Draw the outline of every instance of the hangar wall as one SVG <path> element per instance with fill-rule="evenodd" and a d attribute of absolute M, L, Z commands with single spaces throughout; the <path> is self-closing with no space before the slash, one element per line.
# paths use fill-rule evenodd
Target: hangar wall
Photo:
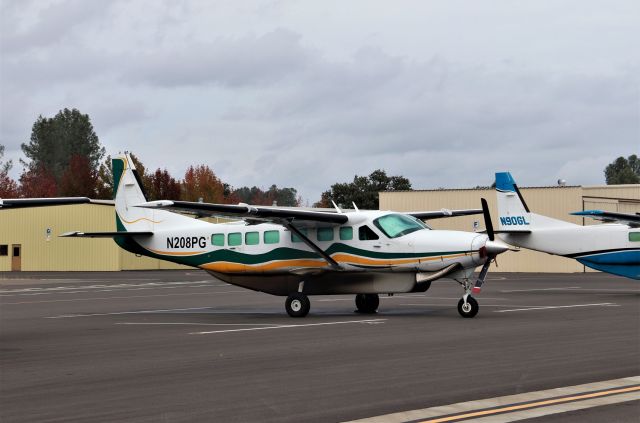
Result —
<path fill-rule="evenodd" d="M 520 188 L 523 196 L 532 212 L 545 215 L 577 224 L 601 224 L 592 219 L 568 215 L 572 212 L 593 209 L 631 213 L 640 212 L 640 184 L 632 185 L 598 186 L 564 186 Z M 480 199 L 485 197 L 489 206 L 494 227 L 497 227 L 497 209 L 495 189 L 473 189 L 427 190 L 388 192 L 380 192 L 380 210 L 408 211 L 480 208 Z M 498 257 L 498 272 L 541 272 L 566 273 L 590 271 L 575 260 L 523 249 L 518 252 L 506 252 Z M 460 217 L 429 220 L 429 224 L 436 229 L 448 229 L 474 231 L 474 221 L 478 221 L 480 229 L 485 229 L 482 215 Z"/>
<path fill-rule="evenodd" d="M 112 205 L 85 204 L 77 205 L 14 209 L 4 209 L 0 211 L 0 271 L 12 271 L 12 264 L 16 259 L 14 255 L 14 246 L 20 246 L 20 266 L 22 271 L 107 271 L 163 269 L 179 269 L 188 267 L 145 257 L 138 257 L 119 248 L 112 239 L 59 238 L 60 234 L 71 231 L 115 231 L 115 211 Z M 47 229 L 52 230 L 47 235 Z"/>

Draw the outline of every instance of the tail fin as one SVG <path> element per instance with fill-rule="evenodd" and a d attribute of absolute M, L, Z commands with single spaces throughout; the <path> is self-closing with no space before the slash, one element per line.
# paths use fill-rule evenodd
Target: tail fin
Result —
<path fill-rule="evenodd" d="M 142 187 L 141 179 L 136 170 L 133 161 L 128 153 L 126 153 L 112 158 L 113 183 L 114 197 L 116 209 L 116 222 L 118 231 L 152 231 L 154 223 L 159 223 L 153 220 L 153 211 L 143 208 L 133 207 L 147 201 L 145 194 Z"/>
<path fill-rule="evenodd" d="M 512 176 L 509 172 L 500 172 L 495 174 L 498 208 L 499 213 L 498 224 L 498 230 L 505 232 L 530 232 L 539 229 L 577 226 L 572 223 L 537 214 L 531 212 L 525 201 Z"/>
<path fill-rule="evenodd" d="M 496 181 L 495 179 L 498 202 L 498 206 L 501 225 L 504 225 L 504 221 L 502 217 L 523 216 L 531 213 L 512 176 L 509 172 L 501 172 L 495 174 Z"/>

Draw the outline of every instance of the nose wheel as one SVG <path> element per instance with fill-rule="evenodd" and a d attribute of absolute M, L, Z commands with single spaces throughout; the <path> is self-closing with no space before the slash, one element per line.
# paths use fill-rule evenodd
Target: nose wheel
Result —
<path fill-rule="evenodd" d="M 290 317 L 305 317 L 309 313 L 310 307 L 310 301 L 306 295 L 301 293 L 293 293 L 288 296 L 285 304 L 285 308 L 287 312 Z"/>
<path fill-rule="evenodd" d="M 458 311 L 461 316 L 465 318 L 473 318 L 477 314 L 479 310 L 479 306 L 477 301 L 471 296 L 465 295 L 465 297 L 461 298 L 458 304 Z"/>

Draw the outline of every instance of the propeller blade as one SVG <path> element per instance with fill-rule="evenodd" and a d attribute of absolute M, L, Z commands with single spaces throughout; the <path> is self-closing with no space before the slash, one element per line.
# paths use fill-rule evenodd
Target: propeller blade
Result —
<path fill-rule="evenodd" d="M 483 266 L 480 273 L 478 278 L 472 290 L 472 292 L 476 294 L 480 292 L 481 291 L 481 287 L 484 283 L 487 275 L 490 264 L 493 258 L 495 258 L 495 255 L 491 255 L 487 260 Z"/>
<path fill-rule="evenodd" d="M 481 201 L 484 218 L 485 223 L 485 227 L 487 232 L 488 237 L 490 241 L 494 241 L 495 238 L 494 231 L 489 210 L 488 205 L 486 199 L 482 198 L 481 197 Z"/>

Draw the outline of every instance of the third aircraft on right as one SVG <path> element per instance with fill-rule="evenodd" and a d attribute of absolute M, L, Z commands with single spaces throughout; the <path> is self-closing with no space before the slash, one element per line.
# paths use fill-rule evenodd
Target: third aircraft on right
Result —
<path fill-rule="evenodd" d="M 582 226 L 531 212 L 509 171 L 496 173 L 496 187 L 499 216 L 497 233 L 507 242 L 512 245 L 575 259 L 584 265 L 601 271 L 633 279 L 640 280 L 640 215 L 596 210 L 579 211 L 570 214 L 589 217 L 606 222 L 602 225 Z"/>

